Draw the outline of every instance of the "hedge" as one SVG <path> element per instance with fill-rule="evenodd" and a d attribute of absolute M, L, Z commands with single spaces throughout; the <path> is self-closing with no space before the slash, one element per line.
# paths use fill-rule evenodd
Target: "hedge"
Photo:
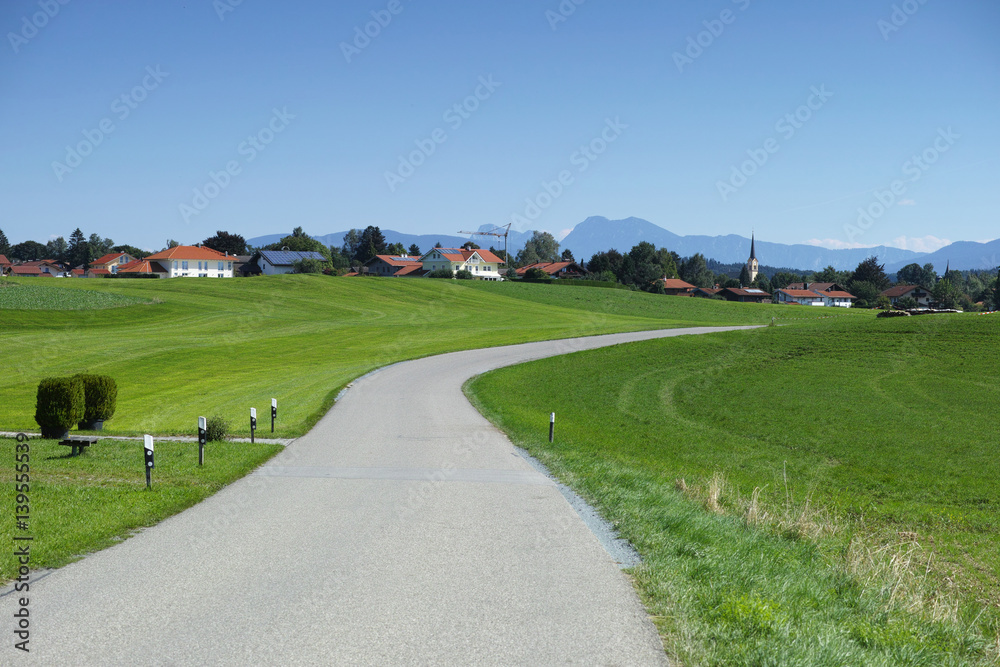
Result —
<path fill-rule="evenodd" d="M 68 430 L 80 422 L 84 415 L 85 409 L 85 396 L 83 384 L 78 377 L 64 377 L 60 378 L 45 378 L 40 382 L 38 387 L 35 420 L 44 431 L 63 431 Z"/>
<path fill-rule="evenodd" d="M 110 419 L 115 414 L 118 389 L 115 380 L 109 376 L 99 375 L 80 374 L 73 377 L 79 379 L 83 385 L 85 396 L 85 413 L 80 422 L 90 423 L 100 420 L 105 421 Z"/>

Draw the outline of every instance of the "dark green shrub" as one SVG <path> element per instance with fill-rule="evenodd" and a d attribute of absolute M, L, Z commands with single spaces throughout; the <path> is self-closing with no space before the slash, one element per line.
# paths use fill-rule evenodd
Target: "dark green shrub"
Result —
<path fill-rule="evenodd" d="M 432 271 L 426 275 L 427 278 L 450 279 L 454 278 L 454 272 L 450 269 L 443 268 Z"/>
<path fill-rule="evenodd" d="M 455 279 L 460 280 L 473 280 L 473 274 L 469 271 L 465 269 L 455 272 Z"/>
<path fill-rule="evenodd" d="M 524 273 L 523 280 L 530 282 L 551 282 L 551 277 L 544 271 L 537 268 L 530 268 Z"/>
<path fill-rule="evenodd" d="M 43 436 L 49 433 L 65 431 L 76 425 L 84 417 L 85 399 L 83 384 L 78 378 L 62 377 L 64 378 L 45 378 L 39 383 L 37 395 L 35 420 L 43 430 Z"/>
<path fill-rule="evenodd" d="M 79 379 L 84 386 L 85 402 L 84 416 L 80 422 L 91 423 L 99 420 L 104 421 L 109 420 L 115 414 L 118 390 L 115 380 L 109 376 L 99 375 L 80 374 L 74 377 Z"/>
<path fill-rule="evenodd" d="M 206 439 L 210 442 L 224 440 L 228 434 L 229 424 L 226 420 L 219 416 L 214 416 L 207 419 L 206 424 Z"/>

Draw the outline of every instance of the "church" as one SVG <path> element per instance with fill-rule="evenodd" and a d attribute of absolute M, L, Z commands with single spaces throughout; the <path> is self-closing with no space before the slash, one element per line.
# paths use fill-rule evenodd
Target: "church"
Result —
<path fill-rule="evenodd" d="M 759 266 L 755 251 L 755 234 L 752 233 L 750 256 L 746 265 L 750 278 L 750 282 L 753 283 L 756 279 L 759 272 Z"/>

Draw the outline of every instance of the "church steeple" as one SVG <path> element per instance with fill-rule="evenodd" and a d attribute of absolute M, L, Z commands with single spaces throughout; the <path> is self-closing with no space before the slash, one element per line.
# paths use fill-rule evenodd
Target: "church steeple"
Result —
<path fill-rule="evenodd" d="M 749 274 L 751 283 L 755 280 L 759 272 L 759 265 L 755 251 L 755 233 L 752 231 L 752 236 L 750 256 L 747 262 L 746 267 Z"/>

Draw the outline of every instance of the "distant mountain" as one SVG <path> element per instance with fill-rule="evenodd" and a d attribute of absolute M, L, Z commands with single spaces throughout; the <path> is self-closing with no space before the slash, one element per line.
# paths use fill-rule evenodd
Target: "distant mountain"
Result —
<path fill-rule="evenodd" d="M 1000 266 L 1000 239 L 986 243 L 968 242 L 964 241 L 956 242 L 937 251 L 920 257 L 918 262 L 921 266 L 930 262 L 941 276 L 950 263 L 950 268 L 958 270 L 971 270 L 994 271 Z M 891 264 L 887 262 L 885 269 L 887 273 L 893 273 L 912 262 L 900 261 Z"/>
<path fill-rule="evenodd" d="M 596 252 L 613 248 L 625 253 L 640 241 L 647 241 L 659 247 L 664 247 L 685 257 L 698 253 L 722 263 L 745 262 L 749 256 L 751 239 L 736 235 L 718 236 L 680 236 L 645 220 L 634 218 L 614 221 L 601 217 L 591 217 L 578 225 L 561 243 L 561 248 L 570 248 L 577 260 L 587 260 Z M 925 254 L 883 246 L 857 249 L 833 250 L 803 244 L 789 245 L 758 240 L 755 245 L 758 261 L 769 266 L 792 267 L 802 270 L 821 270 L 830 265 L 839 270 L 852 270 L 867 257 L 875 255 L 881 262 L 907 264 L 920 259 Z"/>

